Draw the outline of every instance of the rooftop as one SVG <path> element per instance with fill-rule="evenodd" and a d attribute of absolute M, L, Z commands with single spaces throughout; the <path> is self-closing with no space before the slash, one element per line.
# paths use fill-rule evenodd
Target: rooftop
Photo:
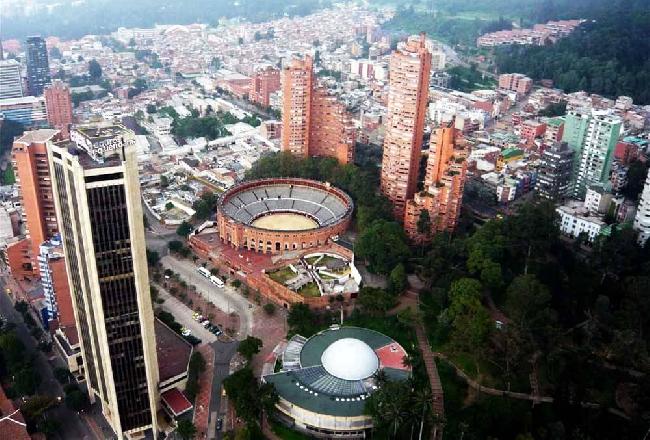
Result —
<path fill-rule="evenodd" d="M 364 414 L 365 400 L 377 388 L 373 374 L 382 369 L 392 380 L 405 380 L 409 375 L 411 370 L 402 363 L 406 352 L 400 345 L 390 338 L 376 331 L 357 327 L 331 327 L 307 339 L 294 337 L 283 353 L 283 371 L 265 376 L 264 380 L 274 385 L 278 393 L 282 398 L 299 407 L 312 412 L 336 416 L 360 416 Z"/>
<path fill-rule="evenodd" d="M 156 345 L 158 361 L 159 377 L 161 382 L 182 374 L 186 372 L 192 350 L 192 346 L 173 331 L 157 319 L 155 319 L 155 325 Z"/>
<path fill-rule="evenodd" d="M 59 133 L 59 130 L 51 129 L 39 129 L 26 132 L 19 138 L 14 142 L 27 144 L 34 143 L 44 143 L 53 138 L 57 134 Z"/>

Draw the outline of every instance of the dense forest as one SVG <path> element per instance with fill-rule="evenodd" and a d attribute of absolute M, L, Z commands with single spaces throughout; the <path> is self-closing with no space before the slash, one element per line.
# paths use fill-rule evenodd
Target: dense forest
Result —
<path fill-rule="evenodd" d="M 543 47 L 523 46 L 515 46 L 500 48 L 496 51 L 496 62 L 500 72 L 516 72 L 523 73 L 537 79 L 552 79 L 556 86 L 568 92 L 583 90 L 612 97 L 622 95 L 631 96 L 637 104 L 650 104 L 650 5 L 645 12 L 630 9 L 614 10 L 594 22 L 585 23 L 576 32 L 552 46 Z"/>
<path fill-rule="evenodd" d="M 399 325 L 420 320 L 426 327 L 432 348 L 449 359 L 437 362 L 445 394 L 446 421 L 445 434 L 451 438 L 516 440 L 543 439 L 639 439 L 647 432 L 650 415 L 650 247 L 639 248 L 633 229 L 613 230 L 611 237 L 601 237 L 589 248 L 560 236 L 553 205 L 546 203 L 526 204 L 509 217 L 491 220 L 478 229 L 462 218 L 463 227 L 452 236 L 440 233 L 429 247 L 408 247 L 401 227 L 391 219 L 386 199 L 377 194 L 377 169 L 339 164 L 335 160 L 319 158 L 299 159 L 281 152 L 258 161 L 247 177 L 297 176 L 327 180 L 349 192 L 356 202 L 355 225 L 356 231 L 355 254 L 372 272 L 387 275 L 387 289 L 363 287 L 356 303 L 363 316 L 353 314 L 346 322 L 370 327 L 408 342 L 408 327 Z M 406 438 L 420 422 L 417 390 L 427 391 L 420 382 L 403 387 L 393 383 L 369 402 L 368 412 L 377 418 L 377 438 Z M 405 272 L 416 273 L 425 283 L 420 309 L 409 316 L 388 314 L 406 284 Z M 483 386 L 546 397 L 554 402 L 532 405 L 530 401 L 478 394 L 454 374 L 455 365 Z M 318 317 L 292 309 L 288 322 L 292 329 L 299 314 L 304 318 L 292 333 L 311 334 L 329 323 L 328 316 Z M 399 436 L 379 435 L 384 430 L 398 430 Z M 412 353 L 415 366 L 420 362 L 416 353 Z M 415 381 L 422 381 L 421 374 L 415 374 Z"/>
<path fill-rule="evenodd" d="M 237 17 L 256 22 L 276 19 L 285 15 L 294 16 L 306 15 L 331 4 L 330 0 L 244 0 L 234 1 L 194 0 L 188 1 L 166 0 L 140 0 L 136 1 L 122 0 L 94 0 L 85 2 L 71 2 L 59 5 L 50 12 L 43 10 L 27 17 L 23 16 L 3 20 L 3 38 L 17 38 L 22 39 L 29 35 L 40 34 L 45 36 L 54 35 L 65 39 L 78 38 L 87 34 L 105 34 L 115 31 L 119 27 L 152 27 L 157 24 L 178 24 L 205 23 L 216 25 L 220 19 Z"/>

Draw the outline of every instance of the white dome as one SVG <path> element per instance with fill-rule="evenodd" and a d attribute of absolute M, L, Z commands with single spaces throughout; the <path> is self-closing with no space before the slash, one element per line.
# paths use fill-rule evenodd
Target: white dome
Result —
<path fill-rule="evenodd" d="M 321 357 L 321 362 L 326 371 L 330 374 L 338 378 L 346 380 L 361 380 L 370 377 L 378 370 L 379 364 L 378 358 L 374 351 L 364 342 L 358 339 L 352 338 L 343 338 L 331 344 L 323 353 Z"/>

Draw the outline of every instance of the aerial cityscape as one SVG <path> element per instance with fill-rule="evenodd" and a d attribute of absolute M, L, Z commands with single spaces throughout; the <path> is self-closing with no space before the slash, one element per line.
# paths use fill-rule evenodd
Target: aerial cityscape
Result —
<path fill-rule="evenodd" d="M 0 368 L 0 440 L 191 440 L 412 439 L 447 440 L 650 440 L 650 3 L 646 0 L 179 0 L 4 0 L 0 5 Z"/>

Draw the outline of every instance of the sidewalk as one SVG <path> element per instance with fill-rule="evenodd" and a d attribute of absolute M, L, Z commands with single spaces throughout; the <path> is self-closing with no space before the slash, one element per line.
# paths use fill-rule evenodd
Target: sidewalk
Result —
<path fill-rule="evenodd" d="M 194 403 L 194 423 L 197 429 L 196 439 L 208 439 L 208 434 L 210 410 L 210 405 L 214 373 L 214 352 L 211 346 L 205 344 L 198 347 L 198 352 L 202 354 L 206 364 L 205 371 L 199 377 L 199 392 Z"/>

